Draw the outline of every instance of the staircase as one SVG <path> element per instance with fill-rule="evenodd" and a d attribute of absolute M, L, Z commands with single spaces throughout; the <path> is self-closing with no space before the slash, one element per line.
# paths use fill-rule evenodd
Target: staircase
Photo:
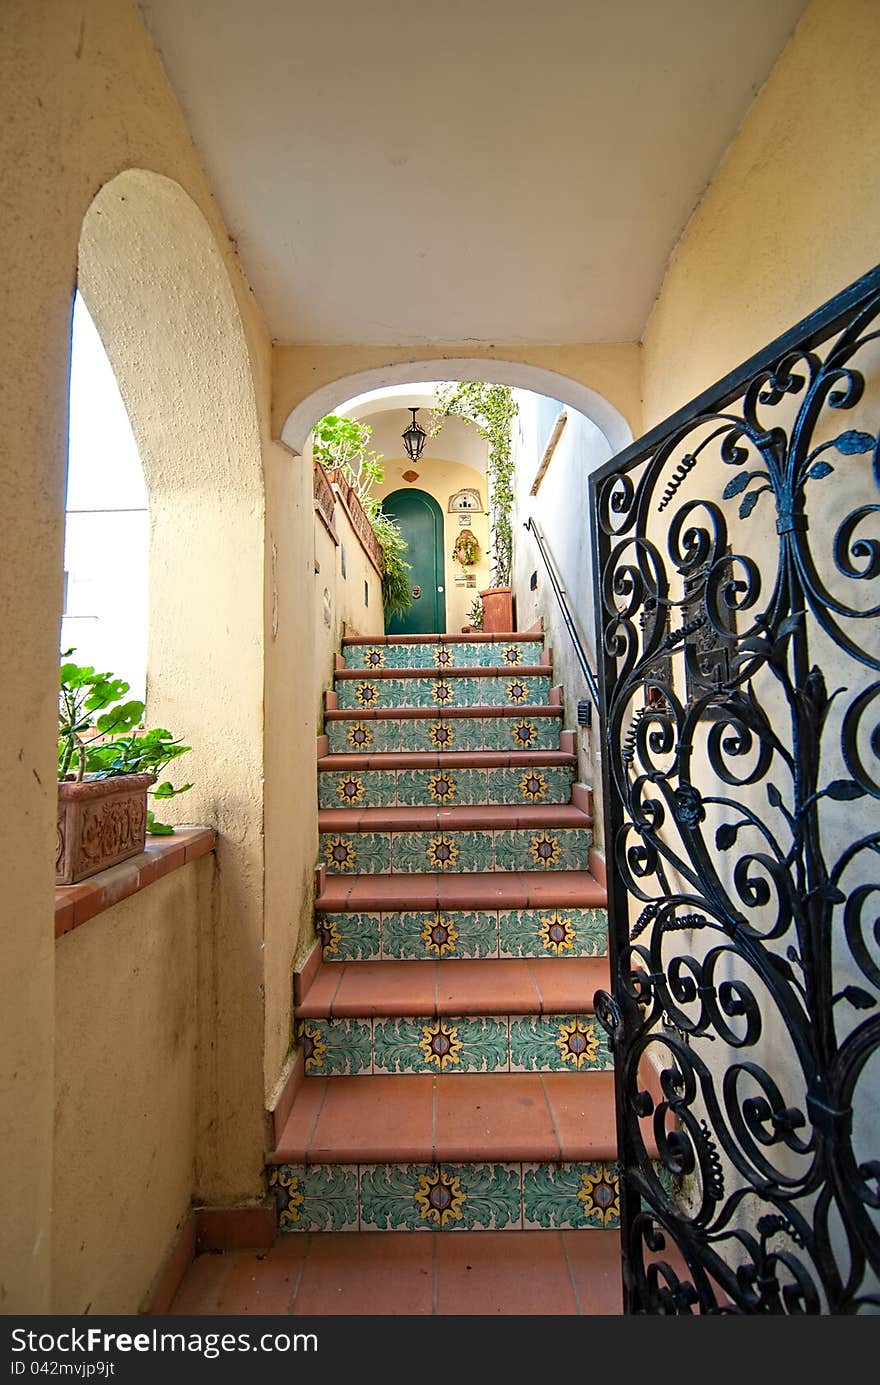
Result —
<path fill-rule="evenodd" d="M 295 1023 L 305 1071 L 269 1161 L 280 1231 L 577 1230 L 616 1235 L 618 1212 L 611 1056 L 591 1009 L 595 989 L 608 986 L 604 889 L 587 870 L 592 837 L 589 793 L 577 783 L 574 733 L 563 730 L 561 698 L 541 634 L 344 639 L 319 745 L 320 886 L 316 904 L 317 948 L 294 978 Z"/>

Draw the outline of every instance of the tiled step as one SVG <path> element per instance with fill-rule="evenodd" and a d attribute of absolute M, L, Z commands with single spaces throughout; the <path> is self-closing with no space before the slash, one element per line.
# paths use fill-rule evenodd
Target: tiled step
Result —
<path fill-rule="evenodd" d="M 384 668 L 431 668 L 535 665 L 541 663 L 543 652 L 543 636 L 528 637 L 515 634 L 498 636 L 479 636 L 464 640 L 449 636 L 412 638 L 406 641 L 392 638 L 347 638 L 342 641 L 342 654 L 347 668 L 373 670 Z"/>
<path fill-rule="evenodd" d="M 537 665 L 511 669 L 475 666 L 447 669 L 380 669 L 366 673 L 356 670 L 338 670 L 334 679 L 338 709 L 361 710 L 384 708 L 432 708 L 437 712 L 448 707 L 504 706 L 512 712 L 518 706 L 546 702 L 549 697 L 551 681 L 549 667 Z"/>
<path fill-rule="evenodd" d="M 613 1072 L 422 1074 L 415 1076 L 333 1077 L 304 1079 L 268 1164 L 429 1164 L 449 1161 L 510 1162 L 614 1162 L 616 1156 Z"/>
<path fill-rule="evenodd" d="M 608 989 L 608 965 L 602 957 L 563 964 L 551 957 L 532 961 L 457 961 L 441 965 L 431 962 L 375 962 L 321 968 L 296 1007 L 296 1037 L 303 1049 L 306 1076 L 442 1072 L 506 1072 L 605 1069 L 613 1063 L 604 1034 L 592 1016 L 592 997 L 598 988 Z"/>
<path fill-rule="evenodd" d="M 322 944 L 323 961 L 330 962 L 393 960 L 401 961 L 440 960 L 445 964 L 453 960 L 534 957 L 557 957 L 564 960 L 604 955 L 607 948 L 607 915 L 604 907 L 569 908 L 466 910 L 412 910 L 317 913 L 316 925 Z"/>
<path fill-rule="evenodd" d="M 340 710 L 332 705 L 325 713 L 325 730 L 330 754 L 370 754 L 390 752 L 453 753 L 487 750 L 513 752 L 555 751 L 566 747 L 562 707 L 539 704 L 513 708 L 477 706 L 450 708 L 441 715 L 436 708 L 410 708 L 363 711 Z M 335 694 L 327 694 L 328 701 L 337 699 Z"/>
<path fill-rule="evenodd" d="M 509 805 L 438 808 L 416 807 L 403 808 L 325 809 L 319 811 L 319 853 L 328 873 L 403 874 L 423 872 L 497 872 L 539 870 L 554 871 L 581 870 L 587 868 L 592 837 L 590 816 L 572 804 Z M 402 890 L 401 902 L 406 904 L 406 893 Z"/>
<path fill-rule="evenodd" d="M 318 761 L 319 807 L 353 808 L 367 806 L 480 805 L 539 802 L 568 803 L 577 765 L 576 757 L 545 751 L 543 763 L 535 763 L 534 754 L 520 759 L 514 755 L 473 752 L 468 755 L 412 755 L 366 756 L 334 755 Z M 487 763 L 495 758 L 500 764 Z"/>
<path fill-rule="evenodd" d="M 315 909 L 320 913 L 365 912 L 386 913 L 404 908 L 447 912 L 451 910 L 518 911 L 576 908 L 605 908 L 606 889 L 588 870 L 559 872 L 487 872 L 464 874 L 419 873 L 406 876 L 405 901 L 401 898 L 400 877 L 389 875 L 322 876 Z"/>

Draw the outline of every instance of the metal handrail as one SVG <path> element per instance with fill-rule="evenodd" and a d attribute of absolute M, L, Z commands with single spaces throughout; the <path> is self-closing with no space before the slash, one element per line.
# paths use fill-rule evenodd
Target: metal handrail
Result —
<path fill-rule="evenodd" d="M 596 677 L 587 660 L 585 652 L 568 604 L 566 591 L 560 580 L 541 531 L 534 519 L 530 517 L 523 527 L 532 532 L 551 581 L 564 621 L 570 637 L 592 701 L 597 711 L 601 711 L 599 690 Z"/>

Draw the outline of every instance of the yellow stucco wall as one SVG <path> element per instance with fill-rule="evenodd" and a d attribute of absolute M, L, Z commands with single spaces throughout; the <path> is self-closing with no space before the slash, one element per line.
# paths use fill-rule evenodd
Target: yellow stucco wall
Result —
<path fill-rule="evenodd" d="M 134 1312 L 189 1212 L 196 1154 L 197 1062 L 200 930 L 204 929 L 214 861 L 204 856 L 59 939 L 56 952 L 57 994 L 55 1026 L 56 1120 L 50 1204 L 54 1207 L 52 1305 L 57 1314 Z"/>
<path fill-rule="evenodd" d="M 689 223 L 673 255 L 643 339 L 644 427 L 650 428 L 880 261 L 880 179 L 877 174 L 880 122 L 876 77 L 880 63 L 880 8 L 875 0 L 813 0 L 747 115 L 739 133 Z"/>

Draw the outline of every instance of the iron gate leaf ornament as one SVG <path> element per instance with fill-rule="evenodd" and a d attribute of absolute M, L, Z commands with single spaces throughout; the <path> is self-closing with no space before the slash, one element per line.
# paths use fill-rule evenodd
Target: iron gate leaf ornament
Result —
<path fill-rule="evenodd" d="M 596 1016 L 608 1034 L 615 1060 L 625 1307 L 633 1313 L 833 1314 L 880 1311 L 880 1131 L 876 1095 L 880 1078 L 880 812 L 880 678 L 880 436 L 880 266 L 592 475 L 591 500 L 603 730 L 604 829 L 608 864 L 612 991 L 595 996 Z"/>

